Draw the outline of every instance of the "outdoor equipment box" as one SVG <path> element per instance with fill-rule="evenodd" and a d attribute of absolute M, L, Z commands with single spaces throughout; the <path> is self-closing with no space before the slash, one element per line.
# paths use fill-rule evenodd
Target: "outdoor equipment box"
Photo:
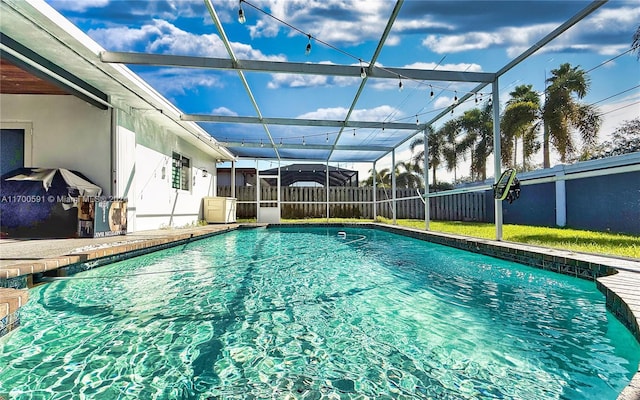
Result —
<path fill-rule="evenodd" d="M 79 237 L 102 237 L 120 235 L 125 235 L 127 232 L 127 199 L 122 198 L 104 197 L 86 197 L 80 196 L 78 199 L 78 224 L 77 228 Z"/>
<path fill-rule="evenodd" d="M 236 222 L 236 198 L 224 197 L 203 197 L 203 210 L 204 218 L 207 223 L 232 223 Z"/>

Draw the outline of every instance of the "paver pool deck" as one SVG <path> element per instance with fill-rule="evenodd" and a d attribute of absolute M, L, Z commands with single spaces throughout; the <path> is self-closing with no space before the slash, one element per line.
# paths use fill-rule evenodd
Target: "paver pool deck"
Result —
<path fill-rule="evenodd" d="M 61 268 L 93 261 L 107 263 L 126 257 L 169 247 L 193 240 L 236 229 L 244 225 L 256 226 L 256 224 L 215 224 L 189 228 L 169 229 L 136 232 L 125 235 L 100 238 L 38 239 L 0 239 L 0 336 L 19 325 L 18 309 L 28 301 L 28 291 L 23 288 L 33 286 L 33 274 L 50 274 L 55 276 Z M 598 289 L 605 295 L 608 309 L 620 319 L 640 342 L 640 260 L 619 258 L 539 247 L 509 242 L 488 240 L 374 223 L 358 224 L 332 224 L 338 226 L 370 226 L 429 241 L 514 261 L 537 267 L 596 281 Z M 619 396 L 617 400 L 640 400 L 640 373 L 636 373 L 632 381 Z"/>

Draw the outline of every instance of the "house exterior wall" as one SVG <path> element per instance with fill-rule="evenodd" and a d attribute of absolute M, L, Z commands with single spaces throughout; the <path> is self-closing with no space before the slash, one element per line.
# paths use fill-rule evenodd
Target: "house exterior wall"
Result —
<path fill-rule="evenodd" d="M 105 195 L 111 195 L 110 165 L 111 161 L 111 110 L 101 110 L 71 95 L 33 95 L 1 94 L 0 99 L 0 120 L 4 126 L 9 126 L 13 123 L 27 125 L 32 127 L 31 148 L 25 150 L 31 157 L 25 157 L 25 166 L 33 167 L 65 168 L 81 172 L 102 188 Z"/>
<path fill-rule="evenodd" d="M 181 138 L 178 133 L 162 127 L 145 118 L 145 111 L 100 110 L 71 95 L 12 95 L 2 94 L 0 98 L 0 118 L 3 128 L 14 125 L 32 129 L 32 135 L 25 151 L 31 157 L 25 157 L 25 166 L 61 168 L 77 170 L 103 188 L 103 195 L 128 198 L 128 232 L 173 226 L 177 227 L 196 223 L 202 219 L 202 197 L 216 195 L 216 162 L 214 158 Z M 172 152 L 176 152 L 190 159 L 189 190 L 173 189 L 171 184 Z M 207 171 L 207 176 L 203 177 L 203 169 Z M 111 113 L 117 113 L 114 120 Z"/>
<path fill-rule="evenodd" d="M 135 230 L 144 230 L 183 226 L 196 223 L 202 219 L 202 197 L 215 195 L 216 181 L 216 170 L 215 159 L 184 140 L 176 134 L 161 127 L 144 118 L 144 112 L 129 114 L 118 110 L 117 127 L 118 137 L 130 132 L 135 133 L 135 164 L 128 167 L 134 173 L 128 172 L 119 173 L 122 177 L 134 176 L 128 195 L 131 216 L 135 220 Z M 176 189 L 172 188 L 172 152 L 176 152 L 190 159 L 189 190 Z M 122 148 L 116 158 L 125 159 L 132 148 Z M 207 177 L 203 176 L 203 170 L 207 171 Z M 127 186 L 123 181 L 121 187 Z M 127 168 L 125 162 L 122 167 Z"/>

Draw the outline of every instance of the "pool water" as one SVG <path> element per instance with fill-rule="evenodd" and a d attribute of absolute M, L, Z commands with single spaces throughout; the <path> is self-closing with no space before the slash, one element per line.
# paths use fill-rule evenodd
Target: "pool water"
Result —
<path fill-rule="evenodd" d="M 0 397 L 23 399 L 542 399 L 613 399 L 627 385 L 638 366 L 640 348 L 632 336 L 605 308 L 604 296 L 589 282 L 373 229 L 344 229 L 346 236 L 338 235 L 338 228 L 260 228 L 235 231 L 103 267 L 31 289 L 29 302 L 22 310 L 23 326 L 0 339 Z"/>

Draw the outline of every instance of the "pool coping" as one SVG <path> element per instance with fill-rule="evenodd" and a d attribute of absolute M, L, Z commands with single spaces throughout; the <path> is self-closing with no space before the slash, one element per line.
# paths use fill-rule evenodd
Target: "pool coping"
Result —
<path fill-rule="evenodd" d="M 376 229 L 511 261 L 538 268 L 594 281 L 598 289 L 605 295 L 607 309 L 619 319 L 640 343 L 640 295 L 635 288 L 640 287 L 640 260 L 569 251 L 504 241 L 498 241 L 372 222 L 334 223 L 302 223 L 280 224 L 242 224 L 212 225 L 162 232 L 151 238 L 136 240 L 123 236 L 124 243 L 119 242 L 107 247 L 101 247 L 77 253 L 0 266 L 0 321 L 0 337 L 20 325 L 19 307 L 27 301 L 28 293 L 24 288 L 33 287 L 33 274 L 46 274 L 50 276 L 64 276 L 124 259 L 164 249 L 238 229 L 257 227 L 297 227 L 304 226 L 363 227 Z M 640 365 L 629 385 L 620 394 L 617 400 L 640 400 Z"/>

